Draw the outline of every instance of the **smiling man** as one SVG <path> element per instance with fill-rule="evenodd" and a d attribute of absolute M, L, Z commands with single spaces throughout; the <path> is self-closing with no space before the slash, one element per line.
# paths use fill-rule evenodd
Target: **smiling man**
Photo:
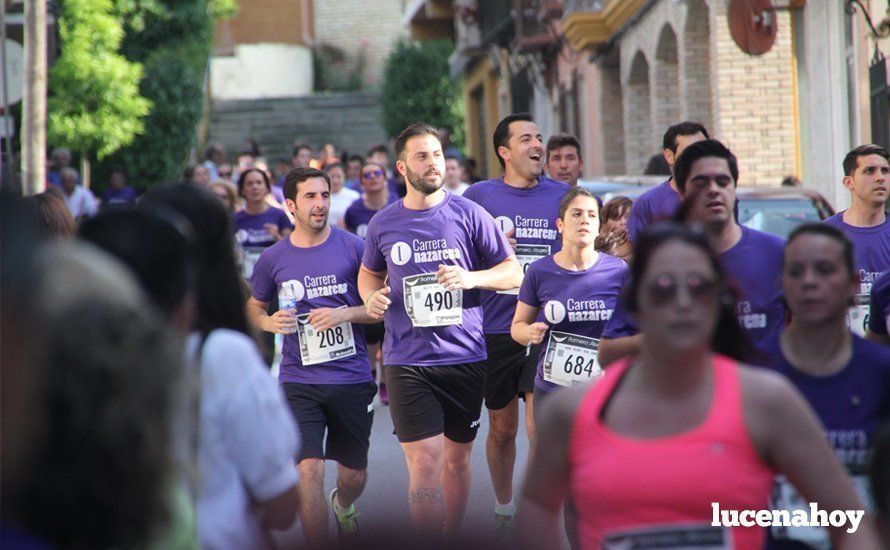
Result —
<path fill-rule="evenodd" d="M 556 225 L 560 201 L 570 188 L 567 184 L 543 177 L 545 155 L 543 139 L 537 126 L 529 114 L 515 114 L 506 117 L 497 125 L 493 137 L 494 150 L 505 173 L 502 177 L 476 183 L 464 192 L 464 197 L 479 204 L 493 217 L 507 237 L 525 271 L 531 263 L 558 251 L 562 244 Z M 486 446 L 487 456 L 496 498 L 495 530 L 506 537 L 512 529 L 513 505 L 512 485 L 516 451 L 515 441 L 519 420 L 519 397 L 526 401 L 525 422 L 530 441 L 534 443 L 533 398 L 534 379 L 540 348 L 536 346 L 530 350 L 514 341 L 509 334 L 516 307 L 518 293 L 481 292 L 484 315 L 484 329 L 487 352 L 485 403 L 489 410 L 490 428 Z"/>
<path fill-rule="evenodd" d="M 842 230 L 854 244 L 855 266 L 859 275 L 860 289 L 855 298 L 855 304 L 849 309 L 848 320 L 850 328 L 858 335 L 864 336 L 869 312 L 869 293 L 874 282 L 880 273 L 890 270 L 890 224 L 885 208 L 890 188 L 890 154 L 881 146 L 870 144 L 856 147 L 847 154 L 843 162 L 844 177 L 843 184 L 851 193 L 852 202 L 849 208 L 823 221 Z"/>

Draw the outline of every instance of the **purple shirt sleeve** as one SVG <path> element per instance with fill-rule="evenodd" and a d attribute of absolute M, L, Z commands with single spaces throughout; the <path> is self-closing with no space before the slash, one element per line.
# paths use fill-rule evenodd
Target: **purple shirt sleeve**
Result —
<path fill-rule="evenodd" d="M 266 303 L 270 302 L 276 297 L 277 291 L 277 287 L 272 277 L 271 268 L 270 252 L 274 252 L 271 247 L 265 250 L 260 256 L 255 265 L 249 281 L 252 295 L 255 299 Z"/>
<path fill-rule="evenodd" d="M 380 249 L 379 242 L 379 224 L 380 216 L 374 216 L 368 226 L 368 231 L 366 235 L 366 242 L 362 258 L 362 264 L 369 270 L 373 272 L 381 272 L 386 270 L 387 266 L 385 257 Z"/>
<path fill-rule="evenodd" d="M 631 318 L 626 308 L 624 299 L 619 299 L 612 316 L 608 322 L 602 334 L 602 338 L 616 338 L 634 336 L 640 332 L 639 328 L 635 321 Z"/>

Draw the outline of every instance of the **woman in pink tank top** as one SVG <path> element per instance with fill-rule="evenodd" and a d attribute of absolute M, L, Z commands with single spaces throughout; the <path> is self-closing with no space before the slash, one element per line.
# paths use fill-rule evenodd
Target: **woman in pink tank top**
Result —
<path fill-rule="evenodd" d="M 581 548 L 693 548 L 701 550 L 762 548 L 765 530 L 752 522 L 750 527 L 714 525 L 715 520 L 749 520 L 743 511 L 767 510 L 773 474 L 783 472 L 808 500 L 826 511 L 860 509 L 855 492 L 823 436 L 818 420 L 794 388 L 778 375 L 738 364 L 746 349 L 745 338 L 735 318 L 734 299 L 723 278 L 717 258 L 703 233 L 669 222 L 655 226 L 638 241 L 626 301 L 646 336 L 639 356 L 608 366 L 603 377 L 590 385 L 568 389 L 542 409 L 537 449 L 530 465 L 517 522 L 520 542 L 531 548 L 557 548 L 559 507 L 569 494 L 578 511 L 577 525 Z M 846 526 L 832 530 L 832 541 L 850 548 L 878 548 L 871 521 L 863 518 L 854 534 L 846 534 Z"/>

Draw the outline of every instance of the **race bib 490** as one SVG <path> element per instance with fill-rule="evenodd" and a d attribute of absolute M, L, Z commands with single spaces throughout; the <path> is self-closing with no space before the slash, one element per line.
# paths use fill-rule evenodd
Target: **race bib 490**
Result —
<path fill-rule="evenodd" d="M 430 327 L 456 325 L 462 323 L 462 290 L 448 290 L 438 283 L 438 279 L 434 273 L 428 273 L 404 277 L 403 283 L 404 308 L 414 327 Z"/>

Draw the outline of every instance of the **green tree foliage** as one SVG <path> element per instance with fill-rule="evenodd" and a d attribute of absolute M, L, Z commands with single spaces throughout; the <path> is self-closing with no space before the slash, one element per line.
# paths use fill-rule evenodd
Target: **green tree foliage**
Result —
<path fill-rule="evenodd" d="M 59 23 L 62 52 L 49 74 L 48 123 L 47 131 L 50 143 L 63 144 L 84 154 L 95 154 L 100 159 L 131 143 L 136 135 L 143 131 L 145 118 L 153 103 L 140 95 L 139 84 L 142 74 L 142 65 L 127 60 L 118 52 L 124 33 L 119 20 L 113 13 L 112 0 L 65 0 Z"/>
<path fill-rule="evenodd" d="M 125 23 L 126 34 L 123 41 L 122 52 L 129 59 L 141 62 L 146 73 L 140 85 L 141 93 L 154 102 L 154 107 L 146 120 L 145 131 L 128 146 L 105 160 L 97 173 L 105 176 L 113 167 L 124 167 L 131 184 L 138 188 L 145 189 L 156 183 L 180 178 L 191 150 L 197 140 L 197 129 L 204 107 L 204 77 L 213 42 L 215 18 L 233 16 L 238 6 L 235 0 L 115 0 L 116 13 Z"/>
<path fill-rule="evenodd" d="M 382 93 L 383 125 L 388 135 L 394 137 L 410 124 L 422 121 L 437 127 L 446 125 L 453 128 L 452 141 L 460 147 L 463 143 L 463 109 L 460 82 L 451 78 L 449 74 L 448 58 L 453 50 L 452 42 L 444 40 L 416 42 L 402 39 L 395 47 L 386 61 Z"/>

